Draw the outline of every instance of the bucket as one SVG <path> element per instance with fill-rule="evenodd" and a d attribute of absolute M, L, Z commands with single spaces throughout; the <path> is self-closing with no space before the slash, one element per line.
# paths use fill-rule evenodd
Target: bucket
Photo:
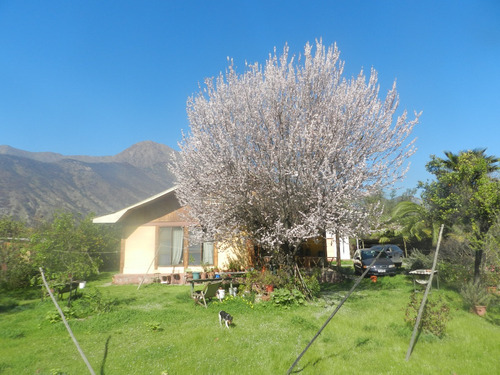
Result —
<path fill-rule="evenodd" d="M 223 298 L 224 300 L 225 294 L 225 290 L 223 289 L 219 289 L 217 292 L 217 298 L 222 301 Z"/>

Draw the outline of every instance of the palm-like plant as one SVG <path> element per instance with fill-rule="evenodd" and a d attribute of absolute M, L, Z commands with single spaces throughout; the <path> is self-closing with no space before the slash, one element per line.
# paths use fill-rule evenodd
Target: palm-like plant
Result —
<path fill-rule="evenodd" d="M 403 238 L 406 253 L 406 244 L 413 239 L 420 241 L 426 238 L 432 238 L 434 243 L 437 238 L 437 225 L 433 225 L 425 208 L 421 205 L 412 201 L 402 201 L 397 204 L 391 214 L 391 222 L 397 223 L 395 233 Z"/>
<path fill-rule="evenodd" d="M 447 158 L 442 160 L 445 167 L 449 171 L 457 171 L 459 166 L 460 160 L 460 156 L 464 154 L 469 154 L 476 159 L 483 159 L 486 163 L 486 169 L 488 174 L 490 174 L 499 170 L 500 170 L 500 164 L 499 166 L 500 159 L 492 155 L 485 155 L 486 148 L 481 149 L 477 148 L 472 150 L 465 151 L 461 151 L 457 154 L 450 151 L 445 151 L 444 153 Z"/>

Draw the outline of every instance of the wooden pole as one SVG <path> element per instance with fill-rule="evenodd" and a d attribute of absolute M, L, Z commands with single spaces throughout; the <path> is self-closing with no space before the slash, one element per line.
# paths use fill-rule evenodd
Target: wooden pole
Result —
<path fill-rule="evenodd" d="M 406 356 L 406 361 L 408 361 L 411 355 L 416 338 L 416 334 L 417 334 L 421 319 L 428 295 L 432 286 L 432 281 L 434 274 L 437 262 L 438 254 L 443 231 L 444 225 L 441 225 L 436 250 L 434 257 L 433 264 L 431 272 L 422 301 L 420 306 L 415 324 L 412 335 L 410 343 Z"/>
<path fill-rule="evenodd" d="M 60 315 L 65 326 L 77 349 L 86 365 L 89 370 L 90 374 L 95 375 L 95 373 L 92 367 L 88 361 L 86 357 L 74 335 L 64 315 L 64 314 L 51 291 L 49 286 L 46 280 L 42 267 L 39 268 L 42 278 L 43 282 L 49 294 Z"/>
<path fill-rule="evenodd" d="M 286 375 L 290 374 L 293 369 L 302 357 L 312 344 L 317 338 L 335 315 L 344 303 L 348 298 L 363 279 L 377 259 L 381 256 L 382 251 L 379 251 L 379 253 L 374 259 L 370 265 L 365 271 L 357 280 L 353 286 L 339 304 L 336 308 L 331 315 L 320 329 L 313 338 L 288 370 Z"/>

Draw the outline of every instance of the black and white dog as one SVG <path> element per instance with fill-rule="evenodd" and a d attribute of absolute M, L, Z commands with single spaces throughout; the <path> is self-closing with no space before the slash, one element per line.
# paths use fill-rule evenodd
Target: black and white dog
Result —
<path fill-rule="evenodd" d="M 224 311 L 220 311 L 219 314 L 219 320 L 221 327 L 223 321 L 228 329 L 229 329 L 229 325 L 231 325 L 233 320 L 233 318 L 231 315 Z"/>

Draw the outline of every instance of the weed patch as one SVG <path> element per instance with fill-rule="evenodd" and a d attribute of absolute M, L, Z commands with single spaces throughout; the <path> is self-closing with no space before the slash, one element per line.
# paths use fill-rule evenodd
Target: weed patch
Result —
<path fill-rule="evenodd" d="M 450 309 L 447 303 L 444 302 L 440 295 L 439 297 L 428 298 L 424 308 L 420 324 L 420 328 L 426 333 L 434 335 L 440 338 L 445 334 L 446 329 L 446 325 L 450 317 Z M 410 301 L 406 309 L 405 316 L 405 321 L 411 326 L 415 325 L 419 309 L 420 308 L 423 295 L 418 295 L 414 291 L 410 296 Z"/>

